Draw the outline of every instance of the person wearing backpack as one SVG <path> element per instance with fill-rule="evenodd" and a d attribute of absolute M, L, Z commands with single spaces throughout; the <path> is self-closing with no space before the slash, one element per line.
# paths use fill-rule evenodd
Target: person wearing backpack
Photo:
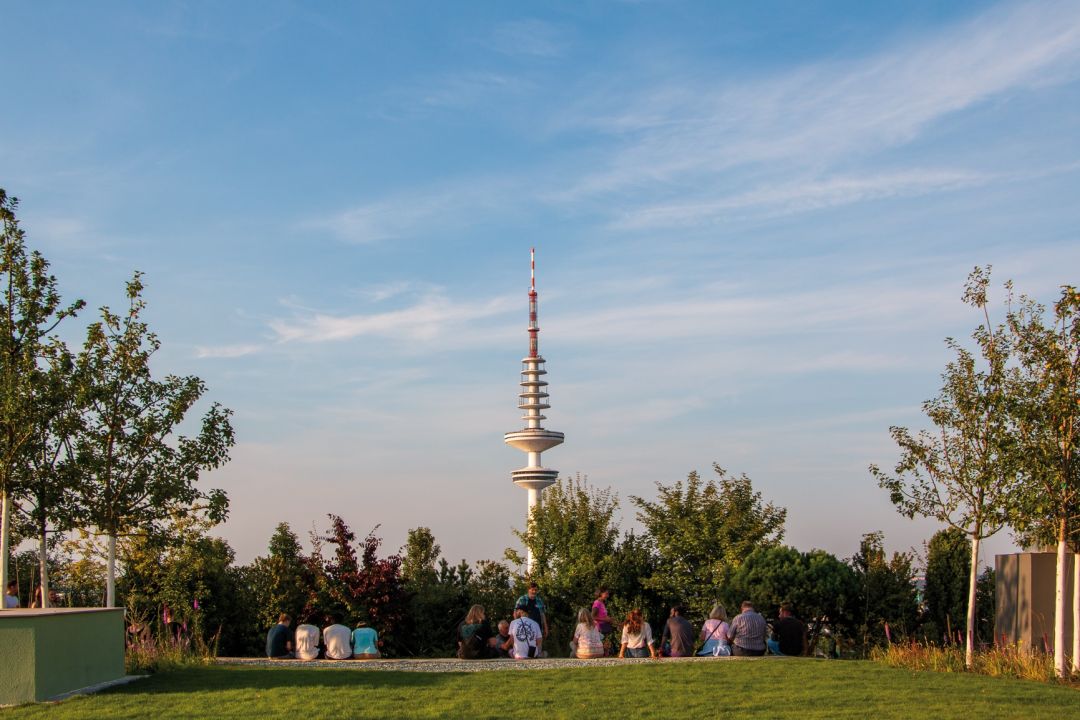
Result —
<path fill-rule="evenodd" d="M 486 659 L 496 657 L 497 653 L 489 642 L 493 635 L 490 625 L 487 621 L 484 608 L 480 605 L 472 605 L 464 621 L 457 628 L 458 644 L 457 657 L 461 659 Z"/>

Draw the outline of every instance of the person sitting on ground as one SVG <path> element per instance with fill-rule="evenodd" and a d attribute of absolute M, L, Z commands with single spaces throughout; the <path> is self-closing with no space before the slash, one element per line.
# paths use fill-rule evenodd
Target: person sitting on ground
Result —
<path fill-rule="evenodd" d="M 708 619 L 704 622 L 700 635 L 703 645 L 697 654 L 701 656 L 729 656 L 731 652 L 727 637 L 730 628 L 727 619 L 726 612 L 722 604 L 715 604 L 712 609 Z"/>
<path fill-rule="evenodd" d="M 302 623 L 298 625 L 295 631 L 295 655 L 297 659 L 308 661 L 318 659 L 320 651 L 319 645 L 320 637 L 320 629 L 309 621 L 313 618 L 308 618 Z"/>
<path fill-rule="evenodd" d="M 545 605 L 538 593 L 538 586 L 536 582 L 529 582 L 526 594 L 519 597 L 515 605 L 515 610 L 520 609 L 525 610 L 529 618 L 533 620 L 542 630 L 542 637 L 546 637 L 548 633 L 548 626 Z"/>
<path fill-rule="evenodd" d="M 492 638 L 491 642 L 499 657 L 509 658 L 509 652 L 505 647 L 510 638 L 509 631 L 509 622 L 505 620 L 501 620 L 498 624 L 497 629 L 497 634 Z"/>
<path fill-rule="evenodd" d="M 571 643 L 576 658 L 583 659 L 590 659 L 603 657 L 604 653 L 603 638 L 594 617 L 588 609 L 582 608 L 578 614 L 578 622 Z"/>
<path fill-rule="evenodd" d="M 692 625 L 684 618 L 685 610 L 680 604 L 671 608 L 670 615 L 664 628 L 661 640 L 661 645 L 664 649 L 663 654 L 669 657 L 689 657 L 693 655 L 694 647 L 694 633 Z"/>
<path fill-rule="evenodd" d="M 293 646 L 290 629 L 292 618 L 286 613 L 281 613 L 277 624 L 271 628 L 267 635 L 266 646 L 266 656 L 271 659 L 287 659 L 295 657 L 292 651 Z M 143 628 L 146 633 L 146 637 L 149 638 L 149 631 L 144 623 Z"/>
<path fill-rule="evenodd" d="M 322 630 L 326 658 L 334 660 L 345 660 L 352 657 L 352 632 L 348 626 L 342 624 L 342 614 L 334 613 L 326 618 L 332 622 Z"/>
<path fill-rule="evenodd" d="M 472 605 L 464 621 L 457 627 L 458 648 L 457 657 L 461 659 L 487 659 L 497 656 L 497 651 L 493 648 L 491 643 L 492 635 L 490 626 L 487 621 L 484 608 L 480 605 Z"/>
<path fill-rule="evenodd" d="M 800 620 L 794 616 L 792 606 L 788 603 L 783 603 L 780 607 L 778 620 L 773 625 L 773 638 L 766 641 L 771 653 L 775 655 L 792 656 L 808 655 L 807 626 Z"/>
<path fill-rule="evenodd" d="M 530 618 L 524 609 L 519 608 L 514 611 L 514 619 L 510 624 L 508 629 L 510 637 L 503 649 L 510 650 L 510 657 L 517 659 L 537 658 L 541 656 L 543 635 L 540 625 Z"/>
<path fill-rule="evenodd" d="M 650 625 L 644 620 L 640 609 L 632 609 L 629 614 L 623 626 L 621 644 L 618 656 L 620 658 L 628 657 L 633 658 L 657 657 Z"/>
<path fill-rule="evenodd" d="M 592 604 L 592 614 L 596 622 L 598 628 L 601 635 L 606 635 L 613 630 L 606 607 L 606 600 L 610 597 L 610 593 L 608 589 L 604 587 L 600 587 L 596 593 L 596 597 Z"/>
<path fill-rule="evenodd" d="M 4 597 L 4 609 L 12 609 L 21 607 L 21 602 L 18 593 L 18 585 L 17 581 L 10 581 L 7 585 Z"/>
<path fill-rule="evenodd" d="M 380 657 L 380 653 L 378 648 L 381 643 L 378 639 L 377 632 L 362 620 L 358 622 L 356 627 L 352 634 L 352 647 L 354 659 L 376 659 Z"/>
<path fill-rule="evenodd" d="M 732 647 L 732 656 L 760 656 L 765 655 L 767 623 L 763 616 L 755 611 L 753 605 L 750 601 L 742 601 L 741 606 L 741 613 L 731 621 L 728 632 L 728 640 Z"/>

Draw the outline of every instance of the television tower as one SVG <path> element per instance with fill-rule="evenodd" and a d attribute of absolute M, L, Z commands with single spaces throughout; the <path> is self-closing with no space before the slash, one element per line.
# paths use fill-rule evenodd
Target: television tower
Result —
<path fill-rule="evenodd" d="M 528 491 L 528 518 L 531 518 L 533 509 L 541 504 L 541 494 L 543 489 L 555 483 L 558 474 L 557 470 L 543 467 L 541 463 L 541 453 L 564 442 L 564 433 L 543 429 L 540 422 L 547 418 L 540 412 L 550 407 L 546 399 L 550 396 L 545 390 L 548 383 L 540 377 L 547 374 L 544 366 L 545 360 L 538 352 L 538 332 L 537 293 L 535 283 L 535 248 L 531 252 L 531 280 L 529 294 L 529 354 L 522 361 L 519 401 L 518 407 L 524 411 L 525 428 L 505 434 L 503 442 L 528 454 L 527 466 L 512 472 L 513 482 Z M 528 570 L 532 570 L 535 561 L 531 549 L 528 553 Z"/>

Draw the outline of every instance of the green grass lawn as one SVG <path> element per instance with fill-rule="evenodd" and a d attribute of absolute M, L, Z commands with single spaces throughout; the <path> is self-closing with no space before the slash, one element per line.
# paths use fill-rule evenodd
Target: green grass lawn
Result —
<path fill-rule="evenodd" d="M 0 720 L 11 718 L 280 718 L 455 717 L 482 718 L 526 717 L 535 720 L 554 718 L 592 718 L 610 720 L 629 718 L 871 718 L 875 720 L 925 718 L 995 719 L 1000 718 L 1080 718 L 1080 689 L 977 675 L 913 672 L 862 661 L 791 660 L 739 662 L 663 663 L 626 666 L 470 673 L 439 673 L 243 667 L 195 667 L 167 672 L 94 696 L 80 697 L 56 704 L 26 706 L 0 711 Z"/>

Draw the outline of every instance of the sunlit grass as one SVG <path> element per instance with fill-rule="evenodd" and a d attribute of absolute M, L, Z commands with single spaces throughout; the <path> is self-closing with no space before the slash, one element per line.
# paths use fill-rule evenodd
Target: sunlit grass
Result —
<path fill-rule="evenodd" d="M 914 717 L 953 718 L 1080 718 L 1080 691 L 1064 686 L 969 674 L 915 672 L 866 661 L 830 661 L 803 659 L 765 659 L 758 661 L 717 660 L 713 662 L 664 662 L 626 666 L 470 673 L 408 673 L 396 671 L 238 667 L 180 667 L 102 694 L 49 705 L 27 706 L 0 712 L 0 718 L 201 718 L 392 717 L 415 718 L 454 717 L 487 718 L 520 717 L 533 719 L 597 717 L 628 718 L 683 717 L 792 718 L 862 718 L 910 720 Z"/>

